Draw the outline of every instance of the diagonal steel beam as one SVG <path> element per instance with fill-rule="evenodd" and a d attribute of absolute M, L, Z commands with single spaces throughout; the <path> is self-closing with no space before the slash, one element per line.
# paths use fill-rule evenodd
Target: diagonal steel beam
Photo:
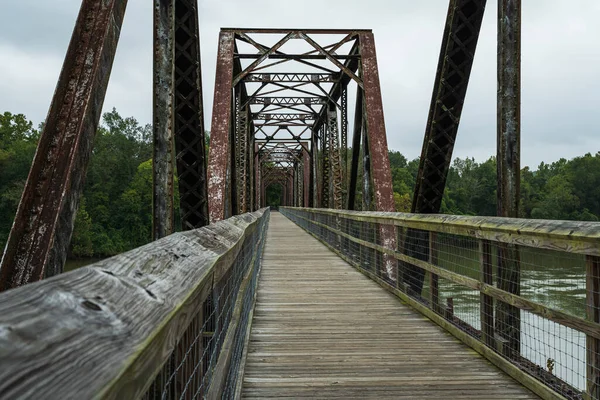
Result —
<path fill-rule="evenodd" d="M 98 124 L 127 4 L 127 0 L 84 0 L 80 11 L 37 150 L 0 265 L 0 291 L 15 287 L 62 272 L 82 191 L 84 178 L 93 145 L 93 140 Z"/>
<path fill-rule="evenodd" d="M 352 70 L 348 68 L 329 52 L 323 48 L 306 34 L 301 32 L 300 35 L 303 38 L 312 46 L 322 55 L 324 56 L 337 67 L 341 69 L 344 73 L 353 79 L 359 86 L 359 87 L 363 88 L 363 82 Z"/>
<path fill-rule="evenodd" d="M 173 68 L 175 89 L 174 98 L 174 127 L 177 167 L 180 197 L 181 222 L 184 230 L 199 228 L 209 224 L 207 190 L 207 169 L 205 141 L 200 51 L 200 44 L 198 20 L 198 0 L 175 0 L 174 32 L 174 60 Z"/>
<path fill-rule="evenodd" d="M 438 213 L 441 206 L 451 160 L 469 80 L 486 4 L 486 0 L 451 0 L 449 6 L 429 113 L 413 200 L 412 213 Z M 427 261 L 429 256 L 428 235 L 421 231 L 410 230 L 407 235 L 408 239 L 405 247 L 408 255 Z M 403 279 L 414 293 L 421 294 L 424 280 L 424 271 L 411 265 L 406 265 Z"/>
<path fill-rule="evenodd" d="M 273 54 L 288 41 L 296 35 L 293 33 L 289 33 L 285 36 L 272 47 L 270 49 L 266 50 L 251 64 L 244 70 L 234 78 L 232 86 L 234 87 L 247 75 L 254 70 L 254 69 L 271 55 Z"/>
<path fill-rule="evenodd" d="M 441 204 L 466 94 L 486 4 L 486 0 L 451 0 L 449 6 L 438 66 L 420 161 L 420 166 L 413 201 L 412 212 L 421 213 L 438 213 Z"/>

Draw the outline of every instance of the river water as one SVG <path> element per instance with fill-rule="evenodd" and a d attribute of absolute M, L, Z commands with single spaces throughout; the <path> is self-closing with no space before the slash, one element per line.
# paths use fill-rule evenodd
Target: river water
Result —
<path fill-rule="evenodd" d="M 585 318 L 585 257 L 581 255 L 526 248 L 520 248 L 521 280 L 521 296 L 549 307 L 580 317 Z M 545 369 L 549 359 L 554 361 L 553 373 L 557 376 L 580 390 L 585 390 L 586 360 L 586 339 L 584 334 L 525 311 L 521 311 L 521 355 Z M 445 302 L 448 297 L 453 298 L 455 315 L 480 330 L 480 295 L 478 291 L 467 290 L 462 286 L 440 279 L 440 301 Z M 475 250 L 447 246 L 441 249 L 439 263 L 443 268 L 479 279 L 479 253 Z M 493 263 L 497 265 L 495 255 Z"/>

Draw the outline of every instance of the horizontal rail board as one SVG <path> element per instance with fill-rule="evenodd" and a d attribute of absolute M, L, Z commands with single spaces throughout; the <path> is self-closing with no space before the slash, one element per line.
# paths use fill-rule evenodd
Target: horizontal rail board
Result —
<path fill-rule="evenodd" d="M 7 398 L 39 398 L 41 392 L 55 398 L 137 398 L 144 393 L 175 347 L 177 342 L 219 279 L 226 274 L 240 251 L 246 237 L 254 233 L 261 219 L 267 217 L 267 209 L 241 215 L 195 230 L 175 234 L 128 252 L 66 274 L 0 293 L 0 393 Z"/>
<path fill-rule="evenodd" d="M 600 222 L 539 220 L 496 217 L 462 216 L 435 214 L 417 214 L 386 212 L 341 211 L 329 209 L 292 208 L 287 209 L 335 216 L 356 221 L 391 225 L 434 232 L 460 235 L 475 238 L 542 249 L 590 255 L 600 255 Z"/>

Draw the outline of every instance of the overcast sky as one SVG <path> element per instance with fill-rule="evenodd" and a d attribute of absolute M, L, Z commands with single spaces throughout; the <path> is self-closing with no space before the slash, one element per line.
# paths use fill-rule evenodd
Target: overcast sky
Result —
<path fill-rule="evenodd" d="M 213 93 L 217 39 L 219 27 L 336 28 L 370 28 L 375 32 L 389 147 L 402 152 L 411 160 L 420 154 L 448 3 L 444 0 L 199 0 L 205 112 L 205 121 L 209 129 Z M 523 0 L 522 69 L 522 165 L 536 166 L 542 161 L 552 161 L 600 151 L 599 121 L 600 91 L 600 0 Z M 21 0 L 3 2 L 0 17 L 0 112 L 23 113 L 36 124 L 45 119 L 78 11 L 82 0 Z M 123 116 L 133 116 L 143 123 L 151 123 L 152 59 L 152 0 L 130 0 L 105 102 L 105 111 L 115 107 Z M 481 161 L 496 153 L 496 1 L 490 0 L 486 11 L 454 155 L 458 157 L 472 156 Z"/>

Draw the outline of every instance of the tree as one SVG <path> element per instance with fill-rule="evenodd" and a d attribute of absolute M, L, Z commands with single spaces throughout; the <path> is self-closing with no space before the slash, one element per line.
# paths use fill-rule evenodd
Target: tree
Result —
<path fill-rule="evenodd" d="M 23 114 L 13 114 L 5 111 L 0 117 L 0 248 L 3 249 L 7 240 L 12 224 L 31 165 L 35 152 L 39 135 L 38 131 L 33 128 L 32 122 L 27 120 Z"/>

